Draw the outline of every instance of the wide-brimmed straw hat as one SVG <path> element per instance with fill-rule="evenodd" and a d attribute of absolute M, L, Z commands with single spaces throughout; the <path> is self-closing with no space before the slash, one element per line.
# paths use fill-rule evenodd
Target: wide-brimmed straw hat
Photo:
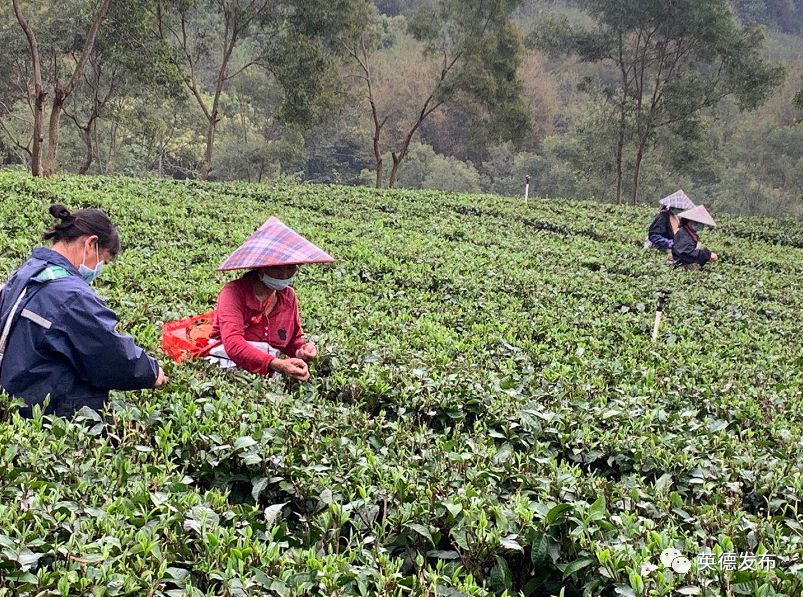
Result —
<path fill-rule="evenodd" d="M 283 265 L 293 265 L 334 262 L 334 258 L 305 238 L 287 226 L 276 217 L 271 217 L 233 252 L 217 269 L 221 271 L 244 269 L 252 269 Z"/>

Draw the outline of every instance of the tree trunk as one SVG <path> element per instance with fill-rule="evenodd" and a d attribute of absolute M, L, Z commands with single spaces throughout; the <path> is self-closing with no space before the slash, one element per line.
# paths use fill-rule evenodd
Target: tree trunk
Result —
<path fill-rule="evenodd" d="M 382 185 L 383 171 L 383 159 L 380 144 L 380 138 L 381 132 L 386 120 L 380 122 L 373 96 L 373 92 L 370 80 L 368 78 L 369 98 L 372 111 L 372 116 L 374 124 L 373 149 L 376 167 L 376 173 L 375 188 L 381 189 Z M 370 73 L 366 67 L 366 72 Z"/>
<path fill-rule="evenodd" d="M 394 188 L 396 183 L 399 166 L 404 156 L 400 154 L 397 155 L 395 152 L 392 152 L 392 156 L 393 164 L 388 184 L 388 188 Z"/>
<path fill-rule="evenodd" d="M 618 50 L 617 63 L 620 71 L 622 88 L 619 109 L 619 126 L 616 155 L 617 179 L 616 201 L 619 205 L 622 201 L 623 173 L 623 156 L 625 141 L 628 92 L 630 87 L 629 68 L 625 60 L 624 41 L 624 31 L 620 28 L 618 31 Z"/>
<path fill-rule="evenodd" d="M 209 120 L 206 141 L 206 146 L 203 164 L 198 177 L 202 180 L 208 180 L 209 173 L 211 169 L 213 154 L 213 150 L 217 121 L 217 114 L 214 109 Z"/>
<path fill-rule="evenodd" d="M 41 155 L 43 135 L 44 107 L 47 93 L 42 89 L 41 66 L 38 44 L 34 33 L 27 20 L 20 9 L 19 0 L 12 0 L 14 12 L 20 26 L 23 30 L 28 42 L 31 56 L 34 84 L 34 125 L 32 135 L 31 172 L 33 176 L 41 176 Z"/>
<path fill-rule="evenodd" d="M 409 130 L 404 140 L 398 153 L 392 152 L 393 165 L 388 186 L 390 188 L 394 188 L 400 163 L 405 158 L 409 151 L 409 147 L 416 132 L 427 117 L 443 103 L 441 102 L 434 103 L 431 107 L 430 104 L 434 98 L 434 91 L 427 99 L 424 104 L 416 122 Z M 442 81 L 448 71 L 444 70 L 440 80 Z"/>
<path fill-rule="evenodd" d="M 623 152 L 625 136 L 626 118 L 626 107 L 624 101 L 620 106 L 620 117 L 616 155 L 617 178 L 616 201 L 617 204 L 621 203 L 622 196 L 623 176 Z"/>
<path fill-rule="evenodd" d="M 48 135 L 48 143 L 45 158 L 42 167 L 42 175 L 46 177 L 52 176 L 55 172 L 56 168 L 56 159 L 58 147 L 60 130 L 60 119 L 65 97 L 63 90 L 57 84 L 55 92 L 49 120 Z"/>
<path fill-rule="evenodd" d="M 219 70 L 218 71 L 211 112 L 209 112 L 208 117 L 209 126 L 208 128 L 205 154 L 204 161 L 200 174 L 201 180 L 207 180 L 211 169 L 213 150 L 216 128 L 219 118 L 219 101 L 226 81 L 234 76 L 227 76 L 228 65 L 234 49 L 237 43 L 239 34 L 241 30 L 236 23 L 230 23 L 226 21 L 226 33 L 224 38 L 227 42 Z M 231 26 L 231 36 L 229 40 L 229 29 Z"/>
<path fill-rule="evenodd" d="M 638 198 L 639 184 L 640 170 L 646 142 L 641 139 L 638 145 L 634 168 L 632 194 L 632 201 L 634 206 L 637 205 Z"/>
<path fill-rule="evenodd" d="M 98 126 L 94 126 L 92 130 L 93 156 L 93 162 L 97 164 L 97 168 L 99 173 L 105 172 L 106 166 L 103 160 L 103 153 L 101 145 L 99 131 Z M 97 154 L 95 154 L 94 149 L 98 148 Z"/>
<path fill-rule="evenodd" d="M 32 150 L 31 172 L 33 176 L 42 176 L 42 148 L 43 134 L 44 106 L 46 99 L 46 92 L 42 91 L 40 83 L 39 89 L 36 93 L 34 108 L 34 120 Z"/>
<path fill-rule="evenodd" d="M 382 185 L 383 167 L 383 161 L 381 157 L 376 160 L 376 170 L 375 189 L 381 189 Z"/>
<path fill-rule="evenodd" d="M 105 170 L 106 175 L 114 171 L 113 160 L 115 156 L 117 144 L 117 136 L 119 123 L 119 119 L 115 118 L 112 123 L 110 134 L 110 139 Z"/>
<path fill-rule="evenodd" d="M 78 174 L 83 175 L 87 173 L 94 159 L 94 153 L 92 137 L 92 120 L 86 127 L 80 129 L 81 131 L 81 136 L 86 148 L 86 152 L 85 157 L 79 169 Z"/>
<path fill-rule="evenodd" d="M 207 180 L 211 169 L 216 128 L 219 120 L 219 104 L 224 85 L 227 79 L 226 74 L 227 69 L 230 58 L 237 41 L 236 32 L 233 31 L 231 41 L 225 53 L 218 73 L 212 105 L 212 109 L 208 114 L 208 126 L 204 161 L 199 176 L 200 180 Z"/>

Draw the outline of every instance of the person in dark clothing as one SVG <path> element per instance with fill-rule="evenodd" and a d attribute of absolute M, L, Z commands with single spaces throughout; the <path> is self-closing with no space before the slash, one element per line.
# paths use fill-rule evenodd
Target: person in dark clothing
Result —
<path fill-rule="evenodd" d="M 69 417 L 85 405 L 98 411 L 106 405 L 110 390 L 133 390 L 162 386 L 167 380 L 160 366 L 138 346 L 130 336 L 119 334 L 115 329 L 118 319 L 90 287 L 105 265 L 113 260 L 120 250 L 118 233 L 105 214 L 98 209 L 82 209 L 72 213 L 60 205 L 52 205 L 49 212 L 61 222 L 45 233 L 43 239 L 53 241 L 52 248 L 39 247 L 0 290 L 0 387 L 10 395 L 22 399 L 26 406 L 20 411 L 23 416 L 31 417 L 34 406 L 43 405 L 50 396 L 43 413 Z"/>
<path fill-rule="evenodd" d="M 718 255 L 700 244 L 698 234 L 707 226 L 714 227 L 716 223 L 702 204 L 692 209 L 679 213 L 680 226 L 674 240 L 672 252 L 676 264 L 681 265 L 689 269 L 699 269 L 710 261 L 718 261 Z"/>
<path fill-rule="evenodd" d="M 650 248 L 654 248 L 666 250 L 671 250 L 674 240 L 675 234 L 679 225 L 677 215 L 681 210 L 675 208 L 663 207 L 653 220 L 648 231 L 648 241 L 650 243 Z"/>
<path fill-rule="evenodd" d="M 680 189 L 674 193 L 660 200 L 661 210 L 654 218 L 649 228 L 647 238 L 644 244 L 645 248 L 654 248 L 664 250 L 671 256 L 671 250 L 674 242 L 674 238 L 679 226 L 678 213 L 696 206 L 683 191 Z"/>

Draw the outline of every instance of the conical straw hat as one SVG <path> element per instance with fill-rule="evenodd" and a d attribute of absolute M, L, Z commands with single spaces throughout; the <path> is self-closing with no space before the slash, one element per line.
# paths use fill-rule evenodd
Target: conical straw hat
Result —
<path fill-rule="evenodd" d="M 700 223 L 710 227 L 715 227 L 716 223 L 705 207 L 701 204 L 691 209 L 682 212 L 678 214 L 678 218 Z"/>
<path fill-rule="evenodd" d="M 306 239 L 288 227 L 276 217 L 271 217 L 222 263 L 217 269 L 223 271 L 242 269 L 253 269 L 281 265 L 334 262 L 334 258 Z"/>
<path fill-rule="evenodd" d="M 674 193 L 660 200 L 660 205 L 669 208 L 674 208 L 686 210 L 692 209 L 696 206 L 682 190 L 679 190 Z"/>

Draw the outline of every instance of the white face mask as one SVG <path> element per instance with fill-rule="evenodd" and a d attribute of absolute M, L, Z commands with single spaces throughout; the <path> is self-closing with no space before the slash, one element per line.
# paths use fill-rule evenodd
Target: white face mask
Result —
<path fill-rule="evenodd" d="M 80 275 L 88 284 L 92 284 L 97 279 L 101 273 L 105 264 L 99 259 L 99 249 L 96 243 L 96 254 L 97 262 L 94 269 L 89 268 L 84 264 L 86 257 L 86 250 L 85 248 L 83 260 L 78 269 Z"/>
<path fill-rule="evenodd" d="M 286 279 L 274 278 L 263 273 L 259 277 L 263 284 L 269 288 L 273 290 L 278 291 L 283 289 L 291 285 L 295 276 L 292 276 Z"/>

